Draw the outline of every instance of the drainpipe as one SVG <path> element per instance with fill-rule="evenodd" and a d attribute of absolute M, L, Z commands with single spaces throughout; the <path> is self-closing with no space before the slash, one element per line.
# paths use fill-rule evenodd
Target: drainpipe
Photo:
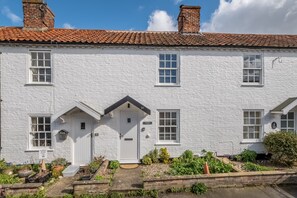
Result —
<path fill-rule="evenodd" d="M 1 131 L 2 127 L 1 123 L 2 117 L 1 118 L 2 107 L 1 109 L 2 103 L 2 93 L 1 95 L 2 89 L 2 85 L 1 80 L 2 82 L 1 73 L 2 63 L 1 65 L 2 61 L 1 63 L 2 56 L 2 52 L 0 52 L 0 155 L 2 159 L 2 146 L 1 142 L 2 144 Z"/>

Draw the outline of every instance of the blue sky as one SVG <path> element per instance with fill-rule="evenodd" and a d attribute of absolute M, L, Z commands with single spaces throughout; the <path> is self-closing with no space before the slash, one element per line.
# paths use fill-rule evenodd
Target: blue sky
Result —
<path fill-rule="evenodd" d="M 180 4 L 189 5 L 199 5 L 202 7 L 201 12 L 201 26 L 202 32 L 219 32 L 242 33 L 289 34 L 297 34 L 297 0 L 79 0 L 47 0 L 48 4 L 56 16 L 56 27 L 63 28 L 96 29 L 122 30 L 161 31 L 176 31 L 176 21 L 179 11 Z M 0 0 L 0 26 L 22 26 L 22 0 Z"/>
<path fill-rule="evenodd" d="M 156 10 L 164 10 L 175 20 L 178 16 L 180 4 L 191 5 L 199 5 L 204 8 L 201 14 L 201 20 L 206 21 L 210 19 L 212 13 L 219 6 L 219 0 L 185 0 L 181 1 L 175 0 L 99 0 L 85 0 L 81 1 L 67 0 L 47 0 L 47 3 L 56 15 L 56 27 L 63 27 L 64 24 L 67 23 L 76 28 L 91 29 L 102 29 L 125 30 L 146 30 L 148 26 L 148 21 L 151 14 Z M 22 26 L 22 21 L 13 22 L 12 20 L 7 17 L 7 9 L 3 10 L 4 8 L 8 8 L 10 12 L 21 18 L 22 18 L 22 5 L 21 0 L 0 0 L 0 6 L 1 10 L 0 21 L 0 26 Z"/>

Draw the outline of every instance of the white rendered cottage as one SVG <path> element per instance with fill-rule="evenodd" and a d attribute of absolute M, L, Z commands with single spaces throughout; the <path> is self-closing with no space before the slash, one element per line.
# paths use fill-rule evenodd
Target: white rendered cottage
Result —
<path fill-rule="evenodd" d="M 103 155 L 112 160 L 116 159 L 123 163 L 136 163 L 147 153 L 154 148 L 167 147 L 172 156 L 178 156 L 188 148 L 198 153 L 203 149 L 213 151 L 220 155 L 231 155 L 239 153 L 246 148 L 262 153 L 266 152 L 262 143 L 263 136 L 268 132 L 281 130 L 296 131 L 297 79 L 297 35 L 269 35 L 206 33 L 200 32 L 200 6 L 181 6 L 178 20 L 179 32 L 152 32 L 54 29 L 54 15 L 42 0 L 23 0 L 24 16 L 24 27 L 0 27 L 1 103 L 1 157 L 12 163 L 39 162 L 38 150 L 48 149 L 48 162 L 59 157 L 64 157 L 75 165 L 87 164 L 95 156 Z"/>

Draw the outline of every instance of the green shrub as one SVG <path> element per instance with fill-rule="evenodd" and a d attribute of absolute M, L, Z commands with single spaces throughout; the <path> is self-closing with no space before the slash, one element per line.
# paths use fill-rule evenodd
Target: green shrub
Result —
<path fill-rule="evenodd" d="M 118 160 L 112 160 L 114 161 L 110 161 L 109 165 L 109 169 L 114 169 L 115 170 L 119 168 L 120 166 L 120 164 Z"/>
<path fill-rule="evenodd" d="M 290 132 L 277 132 L 273 133 L 269 133 L 264 139 L 264 144 L 268 152 L 272 154 L 272 161 L 279 164 L 282 164 L 291 166 L 297 159 L 297 136 L 294 134 Z"/>
<path fill-rule="evenodd" d="M 251 162 L 246 162 L 243 166 L 243 168 L 247 171 L 269 171 L 274 169 L 267 167 L 255 164 Z"/>
<path fill-rule="evenodd" d="M 7 168 L 7 164 L 5 160 L 6 159 L 2 159 L 1 161 L 0 159 L 0 171 L 1 171 Z"/>
<path fill-rule="evenodd" d="M 96 175 L 95 178 L 96 181 L 100 181 L 104 179 L 104 177 L 100 175 Z"/>
<path fill-rule="evenodd" d="M 256 161 L 257 153 L 254 151 L 246 149 L 244 149 L 244 151 L 239 154 L 240 155 L 235 156 L 236 160 L 246 162 L 254 162 Z"/>
<path fill-rule="evenodd" d="M 91 164 L 90 162 L 88 166 L 90 173 L 95 174 L 93 173 L 97 173 L 96 172 L 99 168 L 102 162 L 102 161 L 95 160 L 91 162 Z"/>
<path fill-rule="evenodd" d="M 68 162 L 67 161 L 65 158 L 58 158 L 54 160 L 51 162 L 52 167 L 53 166 L 66 166 Z"/>
<path fill-rule="evenodd" d="M 193 160 L 194 156 L 193 152 L 191 150 L 188 150 L 184 151 L 184 153 L 180 156 L 182 157 L 180 157 L 183 162 L 191 162 Z"/>
<path fill-rule="evenodd" d="M 168 148 L 162 148 L 161 147 L 159 156 L 162 163 L 167 164 L 168 164 L 170 159 L 170 155 L 167 149 Z"/>
<path fill-rule="evenodd" d="M 145 165 L 151 165 L 152 163 L 152 159 L 147 155 L 145 155 L 142 159 L 142 163 Z"/>
<path fill-rule="evenodd" d="M 12 175 L 0 174 L 0 184 L 11 184 L 20 183 L 21 181 L 20 179 Z"/>
<path fill-rule="evenodd" d="M 197 195 L 199 195 L 203 194 L 207 192 L 207 186 L 203 183 L 197 183 L 193 185 L 191 189 L 191 192 Z"/>
<path fill-rule="evenodd" d="M 153 149 L 155 150 L 149 152 L 148 156 L 151 158 L 153 164 L 154 163 L 158 163 L 159 161 L 158 157 L 159 159 L 159 153 L 157 148 Z"/>
<path fill-rule="evenodd" d="M 232 171 L 232 165 L 228 164 L 224 164 L 224 163 L 214 158 L 211 152 L 207 152 L 205 156 L 203 157 L 195 157 L 191 155 L 192 151 L 186 151 L 178 158 L 173 159 L 169 172 L 172 175 L 192 175 L 203 174 L 204 172 L 204 166 L 207 161 L 209 167 L 210 173 L 227 173 Z"/>
<path fill-rule="evenodd" d="M 33 171 L 35 172 L 39 172 L 40 168 L 40 165 L 38 164 L 32 164 L 31 166 Z"/>

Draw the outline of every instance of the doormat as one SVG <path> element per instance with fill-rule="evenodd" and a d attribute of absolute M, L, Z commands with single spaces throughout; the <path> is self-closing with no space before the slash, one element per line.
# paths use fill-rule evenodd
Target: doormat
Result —
<path fill-rule="evenodd" d="M 121 163 L 120 168 L 125 169 L 133 169 L 138 168 L 139 164 L 122 164 Z"/>

